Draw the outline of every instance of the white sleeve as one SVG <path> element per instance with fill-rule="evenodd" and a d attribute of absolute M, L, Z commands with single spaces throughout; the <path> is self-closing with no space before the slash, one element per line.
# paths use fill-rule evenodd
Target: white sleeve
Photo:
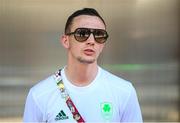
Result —
<path fill-rule="evenodd" d="M 128 99 L 127 100 L 126 104 L 125 105 L 122 117 L 121 122 L 143 122 L 142 117 L 142 116 L 138 100 L 136 93 L 136 92 L 133 86 L 132 87 L 131 92 Z"/>
<path fill-rule="evenodd" d="M 32 90 L 31 89 L 27 97 L 24 111 L 23 122 L 43 122 L 43 115 L 42 111 L 41 111 L 39 106 L 35 98 L 34 97 Z"/>

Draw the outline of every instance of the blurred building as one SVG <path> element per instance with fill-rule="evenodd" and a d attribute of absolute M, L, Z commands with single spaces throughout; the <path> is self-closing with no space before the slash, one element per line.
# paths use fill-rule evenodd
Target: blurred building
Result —
<path fill-rule="evenodd" d="M 45 78 L 66 64 L 66 52 L 59 42 L 59 38 L 63 32 L 65 23 L 68 16 L 69 15 L 76 10 L 85 7 L 94 7 L 102 14 L 107 24 L 107 29 L 110 36 L 103 53 L 100 58 L 99 62 L 101 66 L 107 69 L 117 75 L 132 82 L 137 91 L 143 115 L 144 121 L 180 121 L 180 112 L 179 83 L 180 79 L 179 75 L 180 65 L 180 41 L 179 43 L 180 35 L 180 27 L 179 14 L 180 4 L 179 0 L 113 0 L 109 1 L 103 0 L 22 0 L 0 0 L 0 119 L 17 117 L 21 119 L 22 117 L 25 100 L 29 89 L 31 87 L 39 81 Z"/>

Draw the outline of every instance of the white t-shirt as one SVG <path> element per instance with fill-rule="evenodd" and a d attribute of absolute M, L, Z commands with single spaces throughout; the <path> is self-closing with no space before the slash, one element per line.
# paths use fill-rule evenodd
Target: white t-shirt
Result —
<path fill-rule="evenodd" d="M 131 83 L 116 76 L 110 73 L 99 67 L 98 68 L 98 73 L 93 81 L 87 86 L 82 87 L 78 87 L 72 84 L 66 77 L 64 69 L 61 70 L 62 79 L 67 90 L 73 102 L 81 115 L 86 122 L 142 122 L 142 118 L 140 109 L 135 89 L 134 88 Z M 26 102 L 25 107 L 23 121 L 26 122 L 76 122 L 73 117 L 70 111 L 65 102 L 64 98 L 61 97 L 61 93 L 57 86 L 53 75 L 48 78 L 40 82 L 36 85 L 30 89 Z"/>

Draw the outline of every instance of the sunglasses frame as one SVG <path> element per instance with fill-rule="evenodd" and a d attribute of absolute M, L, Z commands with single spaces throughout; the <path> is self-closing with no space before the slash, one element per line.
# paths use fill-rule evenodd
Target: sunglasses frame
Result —
<path fill-rule="evenodd" d="M 76 28 L 74 32 L 66 33 L 66 35 L 72 35 L 73 34 L 75 39 L 79 42 L 84 42 L 89 38 L 92 33 L 94 38 L 94 39 L 96 42 L 101 44 L 106 42 L 106 41 L 109 36 L 106 30 L 102 29 L 98 29 L 88 28 L 77 28 L 77 30 Z M 84 29 L 88 30 L 89 34 L 88 33 L 88 37 L 85 37 L 84 40 L 79 40 L 76 36 L 76 34 L 79 29 Z M 103 33 L 107 35 L 104 37 L 97 38 L 95 35 L 97 35 L 94 33 L 98 30 L 99 31 L 105 32 Z"/>

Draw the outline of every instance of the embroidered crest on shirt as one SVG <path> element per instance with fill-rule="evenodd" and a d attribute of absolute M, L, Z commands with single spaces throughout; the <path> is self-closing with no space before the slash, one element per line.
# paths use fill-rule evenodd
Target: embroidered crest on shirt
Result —
<path fill-rule="evenodd" d="M 56 116 L 55 119 L 55 121 L 68 119 L 70 117 L 66 116 L 66 115 L 62 109 Z"/>
<path fill-rule="evenodd" d="M 112 104 L 109 102 L 103 102 L 102 104 L 101 102 L 100 108 L 101 106 L 101 111 L 102 117 L 105 118 L 103 119 L 107 121 L 111 119 L 112 118 L 113 110 L 112 112 L 113 109 Z"/>

